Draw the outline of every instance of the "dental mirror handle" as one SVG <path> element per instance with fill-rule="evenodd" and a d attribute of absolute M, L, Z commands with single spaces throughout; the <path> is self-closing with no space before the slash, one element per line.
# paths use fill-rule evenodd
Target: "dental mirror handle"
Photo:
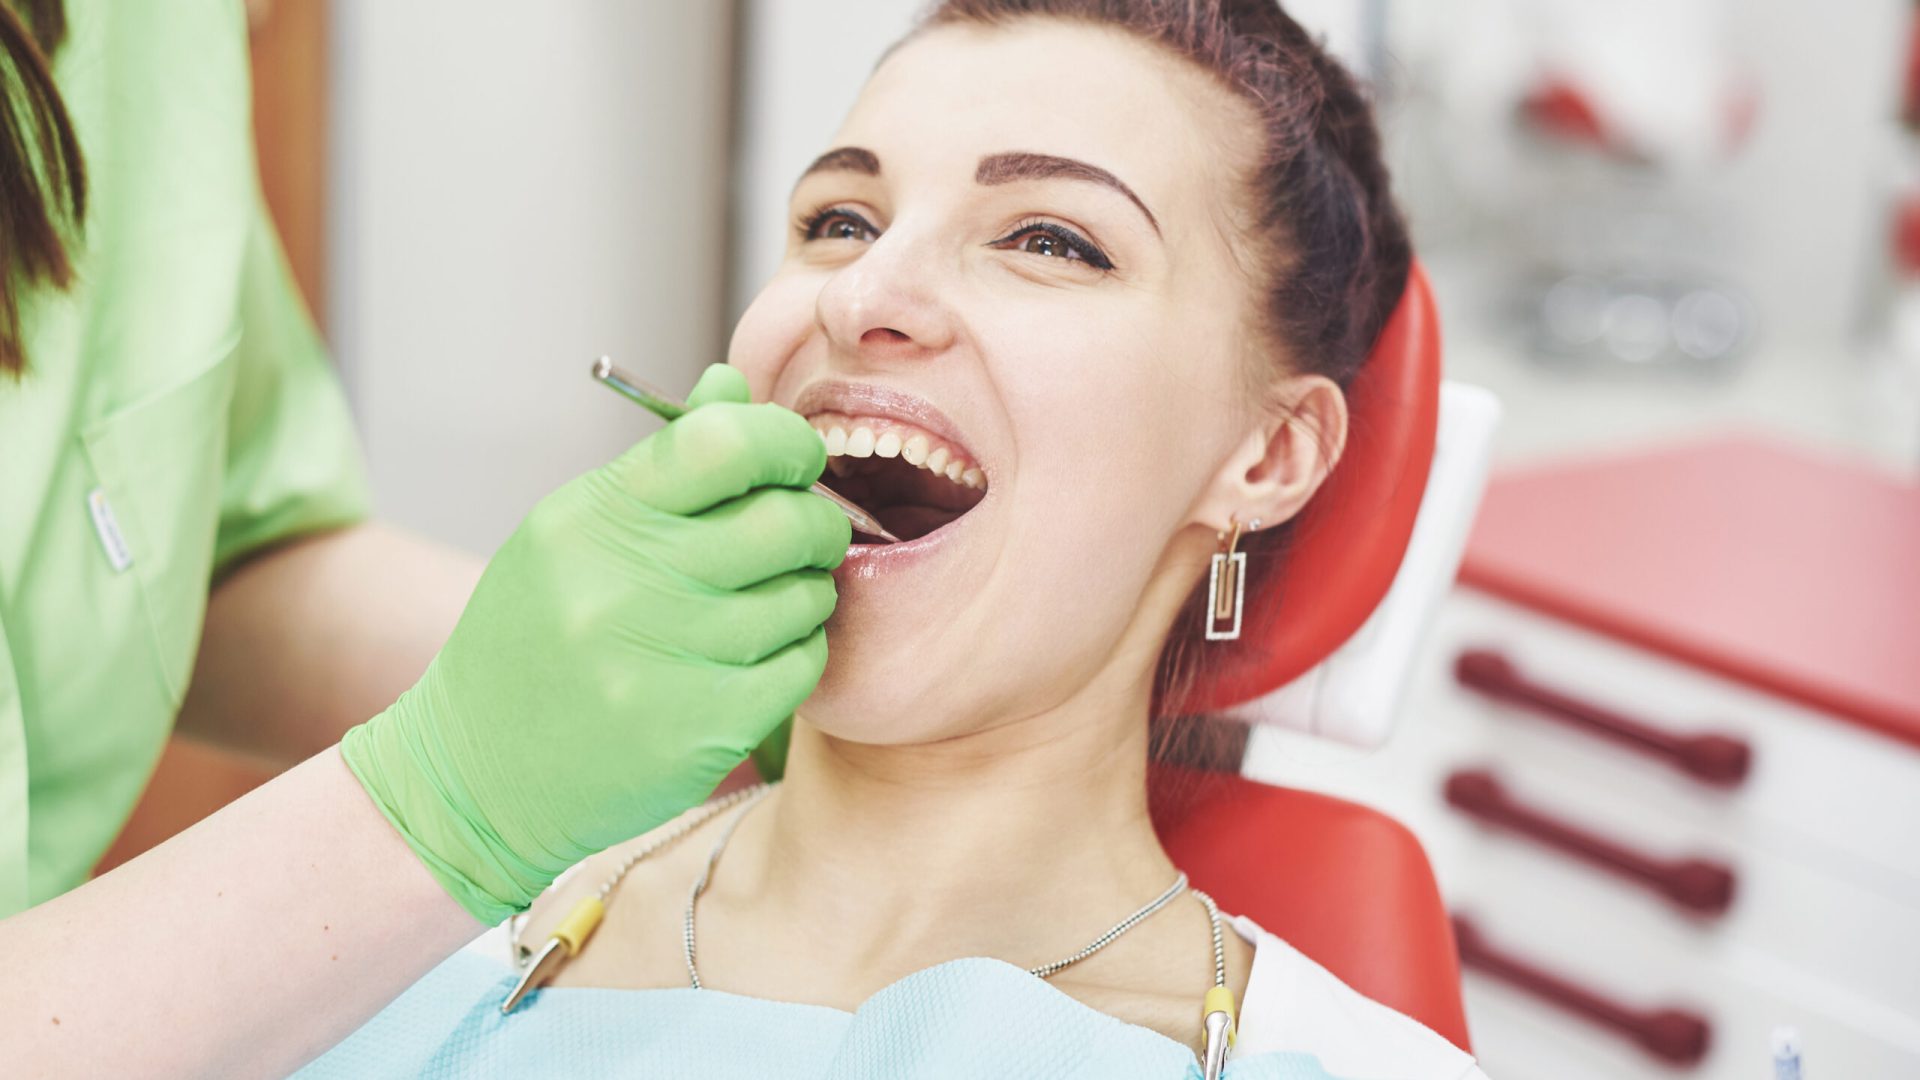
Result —
<path fill-rule="evenodd" d="M 593 378 L 664 420 L 670 421 L 684 415 L 687 410 L 683 402 L 615 365 L 608 357 L 602 356 L 594 362 L 591 371 Z M 899 538 L 885 529 L 873 515 L 856 504 L 828 488 L 825 484 L 816 482 L 809 489 L 830 501 L 843 512 L 859 531 L 895 543 L 900 542 Z"/>

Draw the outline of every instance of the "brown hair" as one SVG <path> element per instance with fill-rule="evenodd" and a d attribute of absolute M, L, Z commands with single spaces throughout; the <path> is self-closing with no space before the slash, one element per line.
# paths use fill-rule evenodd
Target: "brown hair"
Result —
<path fill-rule="evenodd" d="M 1261 150 L 1245 183 L 1245 202 L 1252 212 L 1250 240 L 1265 276 L 1260 316 L 1282 369 L 1322 375 L 1347 388 L 1367 357 L 1406 285 L 1412 252 L 1405 222 L 1394 202 L 1371 108 L 1355 79 L 1273 0 L 938 0 L 922 18 L 921 28 L 966 22 L 1000 26 L 1029 16 L 1073 20 L 1123 30 L 1194 62 L 1254 109 L 1259 125 Z M 1190 760 L 1221 755 L 1218 724 L 1175 722 L 1161 714 L 1204 674 L 1206 649 L 1197 645 L 1204 623 L 1204 585 L 1186 602 L 1162 651 L 1155 682 L 1155 756 Z M 1250 550 L 1248 591 L 1255 591 L 1281 557 L 1292 535 L 1291 523 L 1243 538 L 1242 548 Z"/>
<path fill-rule="evenodd" d="M 67 31 L 63 0 L 0 0 L 0 155 L 0 374 L 17 378 L 26 366 L 20 315 L 20 294 L 29 286 L 44 283 L 63 288 L 72 282 L 73 270 L 67 247 L 68 234 L 85 218 L 86 179 L 78 140 L 51 72 L 49 59 Z"/>

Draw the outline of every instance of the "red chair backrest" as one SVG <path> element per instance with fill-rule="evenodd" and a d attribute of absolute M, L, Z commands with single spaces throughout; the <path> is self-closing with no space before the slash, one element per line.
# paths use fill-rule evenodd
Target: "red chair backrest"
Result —
<path fill-rule="evenodd" d="M 1423 849 L 1409 829 L 1376 810 L 1321 794 L 1269 786 L 1235 775 L 1156 767 L 1150 776 L 1155 825 L 1172 859 L 1228 913 L 1246 916 L 1283 938 L 1359 992 L 1416 1019 L 1463 1049 L 1470 1049 L 1460 989 L 1460 967 L 1448 914 Z"/>

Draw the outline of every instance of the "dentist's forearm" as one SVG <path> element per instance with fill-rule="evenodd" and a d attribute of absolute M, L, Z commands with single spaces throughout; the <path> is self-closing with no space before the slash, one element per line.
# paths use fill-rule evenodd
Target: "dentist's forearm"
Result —
<path fill-rule="evenodd" d="M 484 566 L 478 557 L 377 522 L 297 540 L 257 555 L 225 577 L 211 594 L 195 670 L 178 724 L 180 732 L 286 766 L 337 742 L 346 729 L 380 712 L 416 682 L 448 637 Z"/>
<path fill-rule="evenodd" d="M 483 928 L 446 894 L 376 808 L 334 750 L 326 750 L 161 846 L 79 889 L 0 923 L 0 952 L 7 964 L 0 986 L 0 1040 L 9 1076 L 282 1076 L 338 1041 Z"/>

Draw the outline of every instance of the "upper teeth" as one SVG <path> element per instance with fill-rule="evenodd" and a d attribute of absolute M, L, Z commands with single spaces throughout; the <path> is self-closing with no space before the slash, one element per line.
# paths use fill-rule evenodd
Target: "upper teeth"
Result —
<path fill-rule="evenodd" d="M 960 450 L 935 435 L 900 421 L 850 417 L 822 414 L 810 418 L 810 423 L 823 440 L 830 464 L 838 469 L 837 458 L 896 458 L 970 488 L 983 490 L 988 486 L 984 472 Z"/>

